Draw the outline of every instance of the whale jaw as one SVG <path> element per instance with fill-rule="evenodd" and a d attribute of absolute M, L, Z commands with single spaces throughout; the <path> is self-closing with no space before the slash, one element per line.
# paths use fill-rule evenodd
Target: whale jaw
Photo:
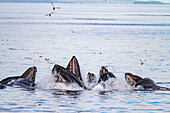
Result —
<path fill-rule="evenodd" d="M 140 77 L 136 75 L 134 75 L 130 73 L 125 73 L 125 79 L 129 85 L 133 86 L 137 84 L 138 82 L 139 81 L 143 79 L 143 78 Z"/>
<path fill-rule="evenodd" d="M 66 68 L 68 70 L 74 74 L 82 81 L 81 72 L 80 71 L 80 67 L 77 59 L 74 55 L 69 62 Z"/>
<path fill-rule="evenodd" d="M 21 76 L 21 78 L 27 79 L 28 80 L 32 82 L 35 82 L 36 72 L 37 74 L 37 69 L 34 65 L 33 67 L 31 67 L 24 72 Z"/>
<path fill-rule="evenodd" d="M 80 80 L 79 79 L 77 76 L 77 75 L 74 74 L 65 68 L 59 65 L 55 64 L 52 70 L 52 76 L 54 77 L 54 81 L 57 83 L 58 82 L 62 82 L 67 84 L 74 83 L 78 84 L 80 87 L 86 88 L 83 82 Z"/>

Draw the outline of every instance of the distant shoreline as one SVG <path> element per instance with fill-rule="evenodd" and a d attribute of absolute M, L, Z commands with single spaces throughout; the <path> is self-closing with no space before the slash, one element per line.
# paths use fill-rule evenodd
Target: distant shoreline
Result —
<path fill-rule="evenodd" d="M 0 3 L 49 3 L 52 1 L 47 0 L 0 0 Z M 53 1 L 55 3 L 75 3 L 71 1 L 66 1 L 62 0 L 64 1 Z"/>
<path fill-rule="evenodd" d="M 158 1 L 135 1 L 134 4 L 170 4 L 170 3 L 165 3 Z"/>
<path fill-rule="evenodd" d="M 62 0 L 57 0 L 52 2 L 57 3 L 67 3 L 65 4 L 70 3 L 74 3 L 72 4 L 77 3 L 89 3 L 94 4 L 99 3 L 99 4 L 103 3 L 110 4 L 150 4 L 151 6 L 151 4 L 155 5 L 156 4 L 165 5 L 170 4 L 170 3 L 165 3 L 157 1 L 136 1 L 132 2 L 134 1 L 128 2 L 122 2 L 112 1 L 108 1 L 104 2 L 105 0 L 102 0 L 97 2 L 87 1 L 83 1 L 75 2 L 71 0 L 69 1 L 65 0 L 61 1 Z M 50 1 L 44 0 L 0 0 L 0 3 L 50 3 Z"/>

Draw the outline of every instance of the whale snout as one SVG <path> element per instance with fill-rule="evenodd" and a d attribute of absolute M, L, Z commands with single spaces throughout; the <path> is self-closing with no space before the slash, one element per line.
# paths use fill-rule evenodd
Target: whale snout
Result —
<path fill-rule="evenodd" d="M 125 80 L 126 80 L 128 84 L 132 86 L 137 84 L 138 82 L 138 81 L 142 80 L 142 78 L 136 75 L 134 75 L 130 73 L 125 73 Z"/>
<path fill-rule="evenodd" d="M 37 68 L 34 66 L 31 67 L 24 72 L 21 76 L 21 78 L 24 78 L 30 81 L 35 82 L 36 72 L 37 74 Z"/>

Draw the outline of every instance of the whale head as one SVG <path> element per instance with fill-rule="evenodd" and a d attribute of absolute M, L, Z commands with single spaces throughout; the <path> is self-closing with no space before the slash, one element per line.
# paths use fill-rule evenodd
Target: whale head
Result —
<path fill-rule="evenodd" d="M 74 55 L 69 62 L 66 68 L 68 70 L 74 74 L 82 81 L 81 72 L 80 71 L 80 67 L 77 59 Z"/>
<path fill-rule="evenodd" d="M 33 82 L 35 82 L 36 72 L 37 74 L 37 69 L 34 65 L 33 67 L 31 67 L 24 72 L 21 76 L 21 78 L 23 78 Z"/>
<path fill-rule="evenodd" d="M 128 84 L 132 86 L 137 84 L 138 82 L 139 81 L 143 79 L 144 78 L 139 77 L 141 76 L 130 74 L 132 73 L 125 73 L 125 80 L 126 80 Z"/>
<path fill-rule="evenodd" d="M 54 81 L 57 82 L 64 82 L 64 83 L 68 82 L 69 78 L 68 73 L 66 69 L 59 65 L 55 64 L 52 70 L 52 76 L 54 77 Z"/>
<path fill-rule="evenodd" d="M 104 72 L 105 73 L 108 72 L 108 68 L 107 70 L 106 66 L 101 66 L 100 72 L 99 72 L 101 76 Z"/>
<path fill-rule="evenodd" d="M 87 77 L 88 83 L 96 82 L 97 80 L 96 76 L 92 73 L 88 72 Z"/>
<path fill-rule="evenodd" d="M 76 75 L 65 68 L 57 64 L 55 64 L 52 70 L 52 75 L 54 79 L 54 80 L 57 84 L 57 82 L 62 82 L 68 84 L 72 83 L 76 83 L 81 87 L 86 88 L 83 82 L 80 80 L 79 79 L 77 76 L 78 75 Z"/>

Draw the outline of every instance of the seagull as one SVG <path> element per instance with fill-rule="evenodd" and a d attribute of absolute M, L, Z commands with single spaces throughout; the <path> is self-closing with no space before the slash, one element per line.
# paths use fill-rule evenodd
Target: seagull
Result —
<path fill-rule="evenodd" d="M 140 62 L 142 63 L 139 64 L 143 65 L 146 60 L 147 62 L 147 60 L 146 58 L 143 62 L 140 58 Z"/>
<path fill-rule="evenodd" d="M 51 17 L 54 12 L 53 12 L 49 14 L 44 15 L 46 16 L 50 16 Z"/>
<path fill-rule="evenodd" d="M 52 1 L 51 3 L 53 8 L 53 12 L 55 9 L 60 9 L 60 7 L 55 7 Z"/>
<path fill-rule="evenodd" d="M 72 33 L 76 33 L 76 32 L 72 30 L 71 29 Z"/>

